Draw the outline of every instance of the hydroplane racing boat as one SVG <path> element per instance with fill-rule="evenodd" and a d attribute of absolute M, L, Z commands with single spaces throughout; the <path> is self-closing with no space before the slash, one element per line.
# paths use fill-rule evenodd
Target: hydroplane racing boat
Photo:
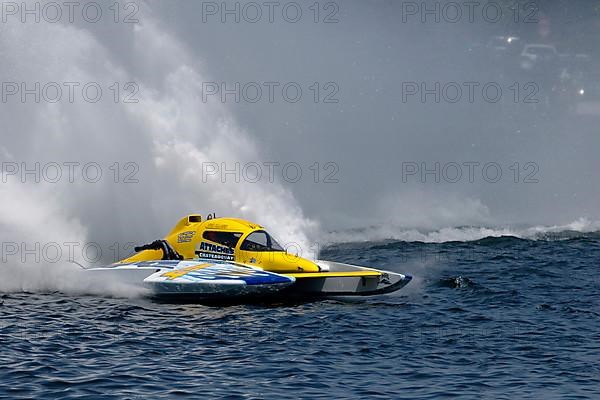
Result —
<path fill-rule="evenodd" d="M 215 218 L 213 213 L 204 219 L 199 215 L 189 215 L 181 219 L 164 239 L 135 248 L 135 255 L 105 267 L 88 269 L 86 273 L 98 275 L 92 278 L 114 279 L 120 283 L 146 287 L 157 297 L 208 299 L 229 299 L 261 296 L 273 296 L 286 298 L 314 296 L 324 297 L 335 296 L 363 296 L 389 293 L 400 289 L 410 282 L 411 276 L 393 272 L 328 261 L 312 261 L 286 252 L 262 226 L 245 220 L 234 218 Z"/>

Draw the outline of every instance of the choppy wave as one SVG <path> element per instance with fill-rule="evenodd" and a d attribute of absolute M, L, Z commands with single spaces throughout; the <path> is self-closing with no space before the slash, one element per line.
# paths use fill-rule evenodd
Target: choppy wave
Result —
<path fill-rule="evenodd" d="M 209 398 L 288 398 L 290 393 L 303 398 L 356 398 L 398 398 L 400 393 L 415 399 L 438 398 L 460 393 L 460 398 L 543 398 L 550 386 L 563 398 L 579 391 L 591 398 L 599 398 L 597 354 L 600 350 L 597 325 L 600 293 L 596 261 L 600 256 L 600 240 L 545 242 L 503 237 L 481 241 L 503 244 L 501 252 L 492 246 L 482 246 L 476 251 L 464 243 L 430 244 L 397 242 L 390 245 L 365 246 L 354 243 L 327 250 L 327 257 L 384 267 L 414 276 L 409 286 L 392 295 L 291 303 L 236 305 L 224 307 L 156 302 L 150 299 L 130 299 L 54 294 L 0 294 L 0 338 L 3 342 L 0 397 L 15 399 L 46 398 L 85 398 L 100 393 L 111 398 L 193 397 L 198 392 Z"/>
<path fill-rule="evenodd" d="M 600 221 L 591 221 L 585 218 L 581 218 L 568 224 L 562 225 L 543 225 L 524 227 L 513 227 L 509 226 L 499 227 L 465 226 L 443 228 L 435 230 L 424 230 L 391 225 L 382 225 L 339 231 L 330 232 L 324 235 L 324 242 L 328 244 L 362 242 L 374 242 L 390 240 L 408 242 L 440 243 L 451 242 L 470 242 L 488 238 L 511 237 L 530 240 L 564 240 L 592 235 L 600 234 Z"/>

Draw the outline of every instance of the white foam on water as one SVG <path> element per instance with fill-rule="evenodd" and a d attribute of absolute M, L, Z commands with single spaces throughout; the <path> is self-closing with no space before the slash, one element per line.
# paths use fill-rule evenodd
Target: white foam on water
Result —
<path fill-rule="evenodd" d="M 408 229 L 402 226 L 387 225 L 373 226 L 357 229 L 333 232 L 323 235 L 325 243 L 357 242 L 393 240 L 409 242 L 440 243 L 457 241 L 458 242 L 466 242 L 478 240 L 488 237 L 497 237 L 510 236 L 524 239 L 537 240 L 559 240 L 567 238 L 569 233 L 576 232 L 585 234 L 600 231 L 600 221 L 591 221 L 585 218 L 580 218 L 570 223 L 562 225 L 521 227 L 490 227 L 472 226 L 448 227 L 431 230 L 414 228 Z"/>
<path fill-rule="evenodd" d="M 202 164 L 209 162 L 260 162 L 263 154 L 259 145 L 239 127 L 224 104 L 203 102 L 201 95 L 202 82 L 208 79 L 202 74 L 201 63 L 177 39 L 162 27 L 149 8 L 142 7 L 139 23 L 124 32 L 125 51 L 118 49 L 86 26 L 65 23 L 5 24 L 0 25 L 0 51 L 3 61 L 0 72 L 8 80 L 19 82 L 96 82 L 106 91 L 101 101 L 92 104 L 84 101 L 34 102 L 4 104 L 0 112 L 6 132 L 1 153 L 5 161 L 28 162 L 30 166 L 37 162 L 93 161 L 102 165 L 105 174 L 115 161 L 132 161 L 140 165 L 139 182 L 133 186 L 117 184 L 107 177 L 94 185 L 77 179 L 72 183 L 64 179 L 57 183 L 22 182 L 12 175 L 0 187 L 0 242 L 28 245 L 73 242 L 81 244 L 89 242 L 107 243 L 140 240 L 143 233 L 152 232 L 160 237 L 184 214 L 198 212 L 246 218 L 264 224 L 283 243 L 296 243 L 302 248 L 309 248 L 309 237 L 319 226 L 306 217 L 290 192 L 277 183 L 223 182 L 219 176 L 202 177 Z M 0 291 L 35 291 L 98 292 L 100 287 L 112 295 L 126 294 L 116 283 L 87 282 L 78 266 L 63 260 L 48 262 L 48 257 L 21 257 L 21 248 L 18 254 L 7 256 L 0 266 Z M 107 89 L 114 83 L 134 82 L 139 86 L 138 103 L 115 103 Z"/>

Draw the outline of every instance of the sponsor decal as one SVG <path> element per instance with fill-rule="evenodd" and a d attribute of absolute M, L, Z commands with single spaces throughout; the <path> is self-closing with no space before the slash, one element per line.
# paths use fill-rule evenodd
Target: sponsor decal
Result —
<path fill-rule="evenodd" d="M 195 253 L 198 257 L 203 258 L 219 260 L 234 261 L 234 249 L 229 247 L 206 242 L 201 242 L 197 247 Z"/>
<path fill-rule="evenodd" d="M 171 280 L 184 276 L 193 271 L 194 271 L 205 268 L 211 265 L 211 264 L 204 263 L 198 265 L 187 267 L 180 269 L 167 272 L 162 274 L 161 276 L 165 277 L 169 280 Z"/>
<path fill-rule="evenodd" d="M 178 235 L 177 243 L 187 243 L 191 242 L 196 232 L 194 231 L 187 231 L 179 234 Z"/>
<path fill-rule="evenodd" d="M 215 223 L 210 223 L 205 226 L 209 229 L 218 229 L 223 230 L 227 229 L 228 225 L 227 224 Z"/>

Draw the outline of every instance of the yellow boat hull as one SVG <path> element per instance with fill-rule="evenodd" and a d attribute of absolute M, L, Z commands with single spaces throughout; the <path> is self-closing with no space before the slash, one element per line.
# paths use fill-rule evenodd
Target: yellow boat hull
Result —
<path fill-rule="evenodd" d="M 94 273 L 105 275 L 118 274 L 120 281 L 143 282 L 163 291 L 183 293 L 189 291 L 207 293 L 210 289 L 220 294 L 218 285 L 225 285 L 222 269 L 238 273 L 246 268 L 256 271 L 265 271 L 265 276 L 283 277 L 286 285 L 273 285 L 275 295 L 343 296 L 362 296 L 388 293 L 402 288 L 412 280 L 410 276 L 388 271 L 328 261 L 313 261 L 288 253 L 258 224 L 235 218 L 203 218 L 198 215 L 190 215 L 180 220 L 164 239 L 136 248 L 136 254 L 109 267 L 96 269 Z M 202 277 L 202 262 L 221 271 L 219 284 L 207 282 L 210 277 Z M 244 292 L 250 292 L 248 284 Z M 229 286 L 226 293 L 232 293 Z M 151 279 L 150 274 L 158 274 Z M 179 278 L 184 281 L 178 283 Z M 240 285 L 247 284 L 240 281 Z"/>

